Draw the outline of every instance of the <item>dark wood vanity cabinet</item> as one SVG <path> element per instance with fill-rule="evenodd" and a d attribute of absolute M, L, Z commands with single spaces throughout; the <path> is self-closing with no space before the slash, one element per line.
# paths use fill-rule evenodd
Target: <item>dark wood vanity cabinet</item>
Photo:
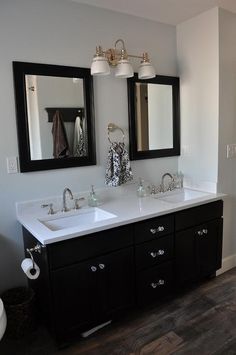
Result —
<path fill-rule="evenodd" d="M 41 255 L 35 255 L 37 263 L 41 270 L 39 278 L 28 282 L 36 291 L 38 305 L 41 309 L 43 318 L 47 318 L 58 340 L 62 341 L 68 336 L 82 332 L 111 319 L 115 319 L 121 312 L 134 306 L 148 305 L 152 302 L 161 300 L 185 283 L 198 280 L 203 277 L 214 274 L 221 266 L 222 240 L 222 223 L 223 201 L 216 201 L 174 213 L 76 238 L 50 244 L 43 248 Z M 23 227 L 25 249 L 34 246 L 37 240 Z"/>

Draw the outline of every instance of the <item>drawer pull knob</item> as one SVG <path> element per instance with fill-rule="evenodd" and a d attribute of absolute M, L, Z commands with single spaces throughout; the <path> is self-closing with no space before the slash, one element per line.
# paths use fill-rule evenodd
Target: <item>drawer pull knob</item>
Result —
<path fill-rule="evenodd" d="M 159 250 L 156 252 L 150 252 L 150 255 L 154 258 L 158 257 L 156 256 L 160 256 L 164 255 L 165 251 L 160 249 L 161 250 Z"/>
<path fill-rule="evenodd" d="M 97 267 L 95 266 L 91 266 L 91 270 L 92 272 L 96 272 L 97 271 Z"/>
<path fill-rule="evenodd" d="M 102 269 L 106 268 L 105 267 L 105 264 L 99 264 L 99 268 Z"/>
<path fill-rule="evenodd" d="M 156 228 L 151 228 L 150 231 L 152 234 L 155 234 L 159 232 L 163 232 L 165 228 L 163 227 L 165 226 L 159 226 Z"/>
<path fill-rule="evenodd" d="M 159 286 L 163 286 L 165 283 L 166 282 L 162 279 L 159 279 L 161 280 L 157 280 L 159 281 L 155 283 L 151 283 L 151 287 L 154 289 Z"/>
<path fill-rule="evenodd" d="M 204 235 L 203 234 L 203 232 L 204 231 L 201 230 L 197 231 L 197 234 L 200 236 Z"/>
<path fill-rule="evenodd" d="M 203 234 L 207 235 L 208 234 L 208 230 L 206 229 L 204 229 L 202 230 Z"/>

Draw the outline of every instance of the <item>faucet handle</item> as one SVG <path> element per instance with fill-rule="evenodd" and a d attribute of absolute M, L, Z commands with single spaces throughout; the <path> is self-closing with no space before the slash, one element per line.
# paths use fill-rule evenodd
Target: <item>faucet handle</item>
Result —
<path fill-rule="evenodd" d="M 80 198 L 77 198 L 73 201 L 75 202 L 74 205 L 74 209 L 76 210 L 80 208 L 79 201 L 82 201 L 86 199 L 83 197 Z"/>
<path fill-rule="evenodd" d="M 43 204 L 42 203 L 41 208 L 44 208 L 49 207 L 48 214 L 51 215 L 55 214 L 56 213 L 53 208 L 53 203 L 48 203 L 50 204 Z"/>

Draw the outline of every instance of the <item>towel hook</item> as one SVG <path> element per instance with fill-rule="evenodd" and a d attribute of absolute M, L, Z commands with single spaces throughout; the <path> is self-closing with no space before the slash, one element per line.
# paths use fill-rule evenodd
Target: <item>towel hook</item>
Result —
<path fill-rule="evenodd" d="M 112 142 L 110 138 L 110 132 L 112 132 L 116 130 L 120 130 L 122 133 L 122 139 L 124 144 L 125 135 L 123 129 L 113 123 L 109 123 L 107 127 L 108 133 L 108 140 L 112 145 Z"/>

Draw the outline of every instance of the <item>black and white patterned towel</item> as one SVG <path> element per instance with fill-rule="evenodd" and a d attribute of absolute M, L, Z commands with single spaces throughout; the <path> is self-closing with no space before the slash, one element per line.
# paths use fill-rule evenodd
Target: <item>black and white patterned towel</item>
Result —
<path fill-rule="evenodd" d="M 110 147 L 108 154 L 106 171 L 105 176 L 105 185 L 114 187 L 119 186 L 133 179 L 133 175 L 130 164 L 129 157 L 128 153 L 125 147 L 125 144 L 120 142 L 113 142 Z"/>

